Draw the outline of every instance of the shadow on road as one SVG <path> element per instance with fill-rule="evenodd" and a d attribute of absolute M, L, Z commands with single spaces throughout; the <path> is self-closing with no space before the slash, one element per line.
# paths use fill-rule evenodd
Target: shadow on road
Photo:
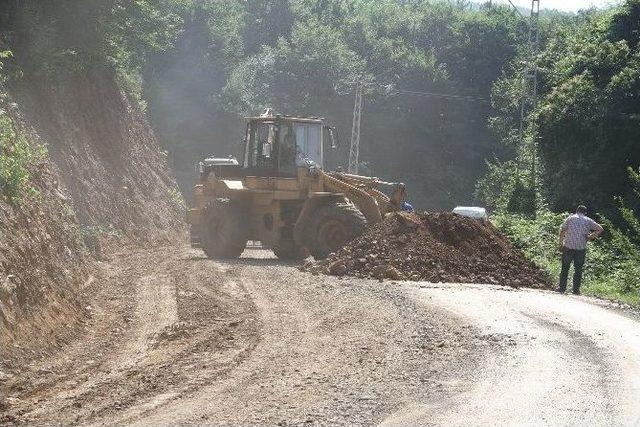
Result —
<path fill-rule="evenodd" d="M 291 266 L 293 267 L 301 265 L 305 262 L 303 261 L 287 261 L 281 260 L 277 258 L 268 258 L 246 257 L 240 257 L 242 258 L 231 260 L 226 260 L 223 262 L 233 265 L 239 265 L 262 266 Z"/>
<path fill-rule="evenodd" d="M 279 259 L 266 250 L 253 249 L 246 251 L 239 259 L 226 259 L 214 260 L 217 262 L 237 266 L 288 266 L 295 267 L 304 264 L 307 260 L 297 261 L 287 261 Z M 212 261 L 203 254 L 201 255 L 191 255 L 184 258 L 185 261 L 194 262 L 203 262 Z"/>

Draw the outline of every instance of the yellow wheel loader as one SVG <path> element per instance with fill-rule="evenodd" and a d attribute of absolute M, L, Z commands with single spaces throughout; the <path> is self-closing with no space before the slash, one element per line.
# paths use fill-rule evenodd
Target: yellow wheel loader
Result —
<path fill-rule="evenodd" d="M 241 256 L 249 240 L 260 241 L 264 247 L 271 248 L 278 258 L 290 260 L 303 259 L 310 254 L 317 259 L 325 258 L 364 231 L 366 225 L 381 221 L 387 213 L 401 209 L 404 201 L 405 189 L 403 184 L 382 182 L 376 178 L 323 170 L 325 140 L 329 140 L 332 149 L 336 147 L 335 128 L 324 125 L 322 119 L 276 115 L 269 109 L 261 116 L 247 118 L 246 134 L 243 142 L 244 154 L 241 163 L 233 158 L 207 158 L 199 163 L 199 181 L 194 189 L 194 206 L 188 210 L 187 220 L 190 225 L 192 246 L 201 248 L 209 258 L 235 258 Z M 382 185 L 390 188 L 390 196 L 379 190 Z"/>

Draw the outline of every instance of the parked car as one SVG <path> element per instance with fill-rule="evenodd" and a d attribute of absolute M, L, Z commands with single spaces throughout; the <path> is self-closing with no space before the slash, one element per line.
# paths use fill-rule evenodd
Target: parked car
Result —
<path fill-rule="evenodd" d="M 488 220 L 488 215 L 487 217 L 486 209 L 481 207 L 471 207 L 459 206 L 454 208 L 452 212 L 459 215 L 468 217 L 476 219 Z"/>

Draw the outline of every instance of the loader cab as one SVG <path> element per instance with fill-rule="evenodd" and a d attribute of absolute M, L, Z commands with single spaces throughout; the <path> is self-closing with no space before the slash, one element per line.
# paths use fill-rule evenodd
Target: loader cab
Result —
<path fill-rule="evenodd" d="M 327 128 L 323 124 L 321 119 L 313 118 L 296 118 L 279 116 L 250 118 L 246 128 L 244 160 L 243 164 L 248 173 L 260 176 L 296 177 L 298 167 L 306 166 L 312 164 L 323 169 L 323 129 Z"/>

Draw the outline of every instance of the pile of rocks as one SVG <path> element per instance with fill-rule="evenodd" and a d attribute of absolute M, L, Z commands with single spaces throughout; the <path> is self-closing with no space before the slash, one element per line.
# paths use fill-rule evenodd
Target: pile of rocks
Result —
<path fill-rule="evenodd" d="M 507 239 L 488 222 L 464 217 L 451 213 L 414 213 L 398 212 L 390 215 L 383 221 L 370 227 L 364 234 L 324 260 L 308 263 L 302 268 L 307 271 L 340 276 L 347 275 L 358 277 L 379 279 L 496 284 L 514 287 L 550 288 L 550 282 L 546 274 L 525 258 L 521 252 L 513 248 Z"/>

